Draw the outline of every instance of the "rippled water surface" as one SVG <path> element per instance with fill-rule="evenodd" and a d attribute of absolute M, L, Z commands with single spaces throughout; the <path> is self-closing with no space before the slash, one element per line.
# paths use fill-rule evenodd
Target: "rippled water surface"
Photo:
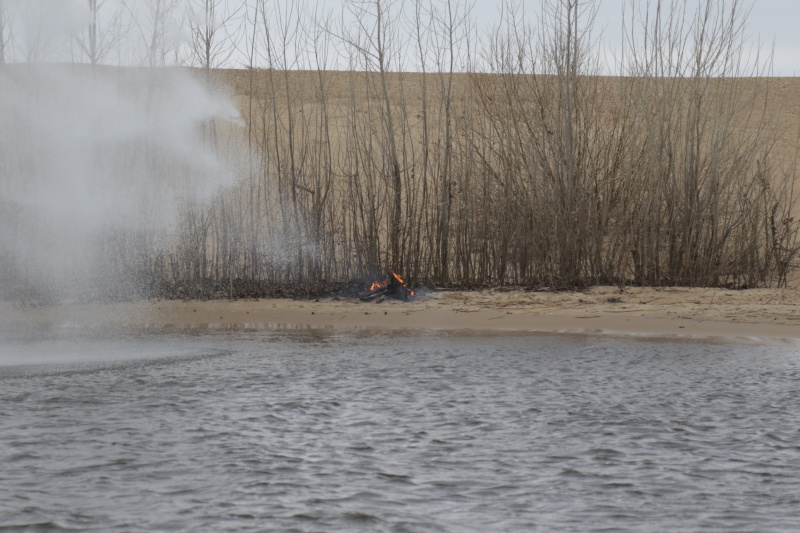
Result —
<path fill-rule="evenodd" d="M 94 336 L 59 333 L 5 340 L 0 346 L 0 531 L 750 531 L 797 531 L 800 526 L 800 353 L 795 349 L 557 337 L 472 337 L 314 331 L 172 333 Z"/>

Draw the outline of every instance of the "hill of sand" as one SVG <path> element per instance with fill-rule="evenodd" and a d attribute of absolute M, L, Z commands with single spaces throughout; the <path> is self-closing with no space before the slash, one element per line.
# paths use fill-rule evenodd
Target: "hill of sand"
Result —
<path fill-rule="evenodd" d="M 322 101 L 320 91 L 320 74 L 316 71 L 284 71 L 229 69 L 219 69 L 214 71 L 213 79 L 216 86 L 234 97 L 245 114 L 251 96 L 255 99 L 253 106 L 264 105 L 271 96 L 273 89 L 279 102 L 285 101 L 288 89 L 291 99 L 301 105 L 295 112 L 308 114 L 307 110 L 316 109 Z M 767 78 L 737 78 L 724 81 L 711 80 L 715 83 L 736 83 L 747 93 L 756 92 L 765 98 L 765 109 L 756 109 L 756 113 L 764 113 L 773 118 L 768 127 L 772 133 L 777 133 L 780 139 L 777 149 L 780 153 L 794 156 L 800 139 L 800 77 L 771 77 Z M 394 92 L 392 96 L 398 110 L 406 106 L 414 117 L 420 111 L 423 98 L 436 103 L 439 78 L 438 74 L 404 73 L 393 73 L 388 75 Z M 338 106 L 347 107 L 352 103 L 353 93 L 362 104 L 369 95 L 364 79 L 367 74 L 343 71 L 328 71 L 323 74 L 326 102 L 334 109 Z M 613 103 L 619 82 L 627 83 L 630 78 L 608 77 L 597 77 L 602 93 L 601 100 Z M 453 75 L 452 93 L 459 99 L 467 94 L 467 88 L 475 82 L 475 75 L 458 73 Z M 204 74 L 196 73 L 201 79 Z M 485 75 L 487 79 L 492 79 L 490 75 Z"/>

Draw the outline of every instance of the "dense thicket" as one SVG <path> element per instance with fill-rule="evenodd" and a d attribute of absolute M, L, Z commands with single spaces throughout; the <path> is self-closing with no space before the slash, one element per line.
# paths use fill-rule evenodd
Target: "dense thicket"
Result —
<path fill-rule="evenodd" d="M 534 28 L 513 10 L 488 38 L 476 41 L 467 12 L 456 2 L 418 2 L 411 6 L 377 1 L 350 3 L 359 24 L 351 28 L 326 26 L 298 14 L 260 8 L 250 12 L 249 63 L 266 62 L 267 69 L 215 70 L 209 56 L 200 70 L 209 84 L 233 84 L 244 126 L 208 121 L 200 128 L 206 145 L 237 169 L 238 181 L 208 200 L 184 200 L 177 208 L 179 222 L 171 235 L 157 238 L 121 233 L 105 236 L 104 271 L 123 270 L 141 295 L 242 297 L 281 293 L 319 293 L 350 282 L 380 277 L 391 267 L 417 284 L 469 287 L 512 285 L 569 289 L 594 284 L 619 284 L 753 287 L 784 284 L 800 252 L 794 188 L 796 153 L 775 153 L 776 129 L 771 127 L 763 61 L 747 59 L 740 2 L 705 1 L 697 13 L 685 13 L 686 2 L 656 3 L 628 13 L 630 25 L 618 66 L 623 76 L 601 77 L 593 31 L 592 1 L 543 0 Z M 334 53 L 346 56 L 350 71 L 335 71 L 327 67 Z M 418 73 L 395 72 L 412 54 Z"/>

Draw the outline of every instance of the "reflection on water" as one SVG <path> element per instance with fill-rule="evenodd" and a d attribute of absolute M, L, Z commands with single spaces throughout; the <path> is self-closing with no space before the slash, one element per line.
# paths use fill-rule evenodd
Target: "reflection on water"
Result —
<path fill-rule="evenodd" d="M 791 531 L 796 528 L 800 503 L 800 428 L 797 424 L 800 354 L 791 349 L 540 336 L 451 337 L 312 329 L 295 331 L 237 331 L 91 336 L 50 332 L 43 339 L 7 338 L 0 348 L 0 531 L 332 531 Z"/>

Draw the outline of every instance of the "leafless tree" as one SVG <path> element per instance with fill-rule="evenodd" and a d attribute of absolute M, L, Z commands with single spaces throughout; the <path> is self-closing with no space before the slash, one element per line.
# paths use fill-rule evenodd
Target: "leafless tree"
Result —
<path fill-rule="evenodd" d="M 87 0 L 90 19 L 88 26 L 84 32 L 77 32 L 72 35 L 73 40 L 78 46 L 82 56 L 86 58 L 93 67 L 104 62 L 109 52 L 121 42 L 129 33 L 131 25 L 131 19 L 126 20 L 126 10 L 124 2 L 109 5 L 112 9 L 108 9 L 108 0 Z"/>
<path fill-rule="evenodd" d="M 11 27 L 11 15 L 8 0 L 0 0 L 0 65 L 5 64 L 10 50 L 10 46 L 12 38 Z"/>
<path fill-rule="evenodd" d="M 132 17 L 134 25 L 144 49 L 144 53 L 141 63 L 152 68 L 166 65 L 167 57 L 178 49 L 180 42 L 179 32 L 180 24 L 176 16 L 182 0 L 137 0 L 135 4 L 125 5 Z"/>
<path fill-rule="evenodd" d="M 353 50 L 365 72 L 377 72 L 380 89 L 383 136 L 382 140 L 386 149 L 386 164 L 391 186 L 391 194 L 389 224 L 389 248 L 388 259 L 393 268 L 402 268 L 401 245 L 403 190 L 403 169 L 401 165 L 398 143 L 394 105 L 390 93 L 389 71 L 401 68 L 401 59 L 400 52 L 404 44 L 400 32 L 399 17 L 400 3 L 395 0 L 347 0 L 346 6 L 355 22 L 355 28 L 351 29 L 347 23 L 343 22 L 340 33 L 343 42 Z"/>
<path fill-rule="evenodd" d="M 186 7 L 186 18 L 190 36 L 189 45 L 189 63 L 205 70 L 207 79 L 210 79 L 211 69 L 219 67 L 227 63 L 237 51 L 236 44 L 243 29 L 243 15 L 246 4 L 233 4 L 224 0 L 188 0 Z"/>

